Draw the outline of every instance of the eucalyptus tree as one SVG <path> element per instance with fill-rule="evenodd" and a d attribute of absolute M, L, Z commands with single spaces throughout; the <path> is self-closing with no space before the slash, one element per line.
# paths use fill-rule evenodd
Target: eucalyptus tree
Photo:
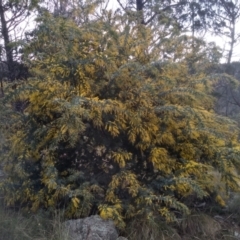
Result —
<path fill-rule="evenodd" d="M 228 52 L 226 59 L 228 64 L 231 62 L 234 52 L 234 48 L 238 42 L 240 38 L 240 33 L 238 30 L 238 25 L 240 22 L 240 1 L 238 0 L 219 0 L 217 1 L 216 2 L 216 9 L 214 13 L 215 14 L 214 31 L 215 34 L 226 37 L 228 39 L 228 43 L 229 47 Z"/>
<path fill-rule="evenodd" d="M 3 41 L 1 44 L 1 54 L 0 52 L 1 61 L 4 61 L 8 69 L 8 78 L 12 79 L 12 80 L 16 77 L 15 73 L 18 67 L 17 61 L 19 56 L 19 51 L 18 42 L 24 39 L 24 36 L 26 28 L 29 24 L 29 18 L 37 4 L 37 1 L 33 1 L 23 0 L 18 1 L 0 0 L 0 31 Z"/>

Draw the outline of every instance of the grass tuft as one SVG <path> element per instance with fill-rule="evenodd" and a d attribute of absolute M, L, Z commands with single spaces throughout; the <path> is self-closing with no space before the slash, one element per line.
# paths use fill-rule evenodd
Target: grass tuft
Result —
<path fill-rule="evenodd" d="M 215 219 L 208 215 L 201 213 L 197 214 L 195 214 L 187 216 L 182 220 L 180 226 L 181 230 L 186 237 L 188 236 L 193 239 L 215 239 L 217 235 L 221 229 L 221 225 Z"/>
<path fill-rule="evenodd" d="M 180 237 L 175 229 L 171 227 L 165 222 L 161 220 L 151 219 L 138 218 L 136 217 L 128 224 L 125 230 L 126 231 L 124 235 L 126 235 L 128 240 L 170 240 L 172 239 L 177 240 L 181 240 L 181 237 Z"/>
<path fill-rule="evenodd" d="M 68 240 L 69 238 L 63 228 L 61 222 L 61 218 L 60 213 L 56 213 L 54 217 L 50 218 L 47 213 L 41 212 L 37 214 L 22 214 L 21 212 L 10 209 L 8 209 L 1 201 L 0 206 L 0 240 L 60 240 Z"/>

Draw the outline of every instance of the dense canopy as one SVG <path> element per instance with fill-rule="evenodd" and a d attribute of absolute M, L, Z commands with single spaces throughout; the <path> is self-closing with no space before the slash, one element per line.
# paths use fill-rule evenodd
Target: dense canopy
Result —
<path fill-rule="evenodd" d="M 200 199 L 213 199 L 221 205 L 225 204 L 216 185 L 212 180 L 216 171 L 221 173 L 222 179 L 228 191 L 238 189 L 237 174 L 240 164 L 239 153 L 238 130 L 234 122 L 214 113 L 214 99 L 211 93 L 217 79 L 212 75 L 207 75 L 203 72 L 211 66 L 211 61 L 206 58 L 203 52 L 199 53 L 189 51 L 182 54 L 185 50 L 179 46 L 177 54 L 182 57 L 175 61 L 158 59 L 162 50 L 156 42 L 153 28 L 135 23 L 129 18 L 107 12 L 99 20 L 87 22 L 78 27 L 73 21 L 60 17 L 55 17 L 45 12 L 40 19 L 38 28 L 28 37 L 23 55 L 30 66 L 32 77 L 25 81 L 8 84 L 4 100 L 4 117 L 11 116 L 11 121 L 6 122 L 7 130 L 6 153 L 2 158 L 8 177 L 2 186 L 8 204 L 18 204 L 34 211 L 40 208 L 50 209 L 63 208 L 67 217 L 80 217 L 98 213 L 104 218 L 112 218 L 119 227 L 124 227 L 127 220 L 137 216 L 144 216 L 150 219 L 156 217 L 172 221 L 180 215 L 188 214 L 196 201 Z M 21 107 L 16 107 L 17 102 Z"/>

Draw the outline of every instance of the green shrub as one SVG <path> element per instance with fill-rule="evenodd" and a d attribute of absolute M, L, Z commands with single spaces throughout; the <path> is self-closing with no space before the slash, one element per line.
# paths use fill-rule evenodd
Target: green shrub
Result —
<path fill-rule="evenodd" d="M 142 217 L 149 219 L 157 217 L 167 221 L 175 221 L 177 216 L 189 215 L 192 205 L 187 200 L 193 196 L 198 199 L 209 196 L 216 190 L 213 181 L 213 169 L 220 172 L 222 181 L 228 189 L 238 190 L 234 170 L 239 170 L 240 150 L 235 123 L 223 117 L 218 116 L 213 112 L 214 102 L 210 94 L 212 82 L 203 72 L 191 73 L 187 60 L 182 60 L 176 63 L 156 61 L 152 54 L 160 50 L 152 44 L 155 40 L 150 28 L 130 25 L 118 17 L 112 22 L 101 20 L 84 24 L 80 27 L 65 19 L 53 17 L 46 15 L 25 48 L 26 57 L 31 58 L 31 68 L 36 77 L 26 82 L 10 85 L 5 95 L 5 112 L 11 113 L 11 124 L 8 130 L 7 140 L 9 151 L 2 159 L 8 176 L 2 187 L 7 205 L 18 204 L 33 211 L 40 209 L 64 209 L 67 217 L 84 217 L 98 212 L 103 218 L 112 218 L 118 226 L 123 228 L 127 219 Z M 17 101 L 27 102 L 26 107 L 20 112 L 11 110 L 12 103 Z M 222 198 L 218 195 L 215 200 L 224 205 Z"/>

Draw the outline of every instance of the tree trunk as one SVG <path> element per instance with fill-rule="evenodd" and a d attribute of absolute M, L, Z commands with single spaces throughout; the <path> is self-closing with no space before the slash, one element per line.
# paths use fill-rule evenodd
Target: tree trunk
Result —
<path fill-rule="evenodd" d="M 227 63 L 230 64 L 231 62 L 233 51 L 235 40 L 235 21 L 233 21 L 233 25 L 231 31 L 231 36 L 230 49 L 228 54 Z"/>
<path fill-rule="evenodd" d="M 144 18 L 144 14 L 143 9 L 144 11 L 144 5 L 143 0 L 136 0 L 136 6 L 137 10 L 138 18 L 139 21 L 137 21 L 141 24 L 145 24 Z"/>
<path fill-rule="evenodd" d="M 12 49 L 10 45 L 10 41 L 9 34 L 7 26 L 7 23 L 5 17 L 5 13 L 3 4 L 2 0 L 0 0 L 0 9 L 1 27 L 1 33 L 3 37 L 4 41 L 4 45 L 6 53 L 6 57 L 7 63 L 9 70 L 10 74 L 13 66 L 13 54 Z"/>

